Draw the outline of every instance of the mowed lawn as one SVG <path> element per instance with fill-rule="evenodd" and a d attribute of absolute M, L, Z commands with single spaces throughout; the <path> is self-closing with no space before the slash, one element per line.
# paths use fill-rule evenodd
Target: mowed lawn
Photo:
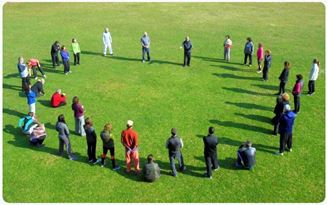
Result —
<path fill-rule="evenodd" d="M 3 199 L 8 202 L 321 202 L 325 197 L 325 9 L 322 3 L 6 3 L 3 7 L 3 184 Z M 65 114 L 70 131 L 75 129 L 71 100 L 76 94 L 86 109 L 85 117 L 92 117 L 98 137 L 97 156 L 101 154 L 103 145 L 98 135 L 107 121 L 113 123 L 116 146 L 116 158 L 122 168 L 118 172 L 112 171 L 109 159 L 105 168 L 87 163 L 86 139 L 71 133 L 70 138 L 73 151 L 78 157 L 77 162 L 58 156 L 58 137 L 54 127 L 59 114 Z M 41 61 L 46 73 L 45 96 L 38 98 L 36 107 L 38 119 L 46 125 L 47 133 L 44 148 L 32 148 L 17 126 L 18 120 L 28 112 L 26 99 L 21 91 L 21 84 L 16 65 L 19 55 L 25 58 L 36 57 Z M 273 154 L 279 148 L 279 137 L 272 136 L 271 120 L 279 84 L 278 77 L 286 59 L 292 64 L 287 90 L 290 95 L 295 81 L 295 75 L 301 73 L 304 77 L 304 93 L 301 98 L 301 110 L 295 122 L 293 144 L 293 151 L 281 157 Z M 159 181 L 152 183 L 142 182 L 137 176 L 124 174 L 124 149 L 120 142 L 120 133 L 129 118 L 135 122 L 134 128 L 139 134 L 139 152 L 142 166 L 145 162 L 147 155 L 152 153 L 162 169 L 162 175 Z M 80 67 L 71 66 L 72 74 L 65 77 L 62 66 L 56 70 L 51 69 L 50 47 L 55 40 L 69 47 L 72 37 L 78 38 L 82 51 Z M 256 56 L 252 68 L 243 66 L 243 48 L 247 36 L 252 37 L 256 49 L 259 41 L 272 51 L 273 60 L 268 82 L 263 82 L 260 74 L 256 73 Z M 182 151 L 188 171 L 175 178 L 171 176 L 165 143 L 172 127 L 177 127 L 185 145 Z M 202 136 L 207 134 L 208 126 L 214 126 L 219 137 L 218 154 L 221 169 L 213 174 L 213 180 L 208 180 L 203 175 L 205 169 Z M 247 140 L 251 140 L 257 150 L 257 163 L 254 171 L 238 170 L 234 167 L 238 145 Z M 306 96 L 308 78 L 312 61 L 316 56 L 321 62 L 320 73 L 316 86 L 316 93 L 312 96 Z M 151 38 L 151 50 L 152 64 L 141 63 L 140 37 L 145 30 Z M 191 68 L 182 68 L 183 51 L 179 48 L 186 35 L 190 36 L 193 46 Z M 113 39 L 114 57 L 102 57 L 102 31 L 109 26 Z M 49 106 L 50 96 L 59 87 L 68 95 L 68 105 L 55 109 Z M 233 43 L 231 64 L 223 61 L 223 42 L 225 34 L 230 34 Z M 291 104 L 293 109 L 293 100 L 291 95 Z"/>

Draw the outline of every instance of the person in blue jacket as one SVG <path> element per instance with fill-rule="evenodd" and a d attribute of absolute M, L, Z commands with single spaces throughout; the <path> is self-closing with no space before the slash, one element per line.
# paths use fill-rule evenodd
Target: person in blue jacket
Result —
<path fill-rule="evenodd" d="M 66 47 L 63 45 L 61 48 L 61 52 L 60 52 L 62 59 L 62 60 L 64 67 L 64 74 L 66 75 L 72 72 L 70 70 L 70 65 L 69 61 L 70 57 L 69 52 L 68 52 Z"/>
<path fill-rule="evenodd" d="M 29 112 L 31 112 L 35 114 L 36 112 L 36 97 L 37 97 L 35 93 L 32 91 L 31 86 L 32 85 L 29 85 L 27 90 L 26 91 L 27 103 L 29 107 Z"/>
<path fill-rule="evenodd" d="M 294 123 L 294 121 L 297 115 L 292 111 L 291 112 L 291 108 L 289 104 L 286 104 L 284 107 L 284 113 L 281 117 L 279 121 L 280 123 L 279 127 L 280 139 L 280 145 L 279 152 L 276 153 L 279 155 L 283 155 L 286 148 L 287 146 L 287 151 L 291 152 L 292 150 L 292 135 Z"/>
<path fill-rule="evenodd" d="M 252 56 L 254 52 L 254 46 L 251 38 L 249 37 L 247 37 L 246 41 L 247 39 L 247 41 L 244 48 L 244 55 L 245 53 L 244 60 L 244 65 L 247 65 L 247 58 L 249 58 L 249 62 L 248 66 L 252 66 Z"/>

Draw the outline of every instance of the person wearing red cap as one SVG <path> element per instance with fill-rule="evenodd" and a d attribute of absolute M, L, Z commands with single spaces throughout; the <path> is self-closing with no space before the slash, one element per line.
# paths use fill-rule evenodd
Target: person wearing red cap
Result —
<path fill-rule="evenodd" d="M 127 123 L 127 129 L 123 130 L 121 134 L 121 142 L 125 148 L 126 166 L 126 172 L 129 173 L 130 173 L 131 169 L 131 158 L 134 162 L 135 170 L 138 174 L 140 172 L 139 163 L 138 143 L 138 136 L 137 132 L 132 129 L 133 123 L 133 121 L 132 120 L 128 120 Z"/>

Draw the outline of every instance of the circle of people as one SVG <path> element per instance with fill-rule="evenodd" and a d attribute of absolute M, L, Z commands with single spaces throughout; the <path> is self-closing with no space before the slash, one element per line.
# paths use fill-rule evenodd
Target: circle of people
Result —
<path fill-rule="evenodd" d="M 44 95 L 44 86 L 46 76 L 38 59 L 32 57 L 25 65 L 23 57 L 18 57 L 18 69 L 22 82 L 22 89 L 26 94 L 29 111 L 28 115 L 19 119 L 18 125 L 29 138 L 30 143 L 35 146 L 42 147 L 46 136 L 45 126 L 36 118 L 36 98 L 40 96 Z M 279 77 L 280 82 L 278 95 L 274 112 L 275 116 L 271 120 L 274 127 L 273 132 L 274 135 L 280 134 L 280 140 L 279 151 L 275 153 L 282 156 L 286 150 L 292 152 L 292 133 L 294 122 L 296 115 L 300 110 L 300 98 L 303 86 L 303 77 L 300 73 L 296 75 L 296 82 L 293 88 L 292 93 L 294 97 L 294 109 L 292 112 L 289 102 L 289 96 L 285 91 L 285 86 L 287 82 L 291 65 L 288 61 L 285 61 L 283 69 Z M 72 102 L 72 110 L 74 111 L 75 127 L 75 133 L 81 136 L 86 136 L 87 146 L 87 153 L 89 162 L 95 164 L 99 163 L 103 168 L 105 165 L 105 161 L 108 151 L 110 152 L 110 158 L 113 170 L 117 170 L 121 167 L 116 163 L 115 158 L 114 138 L 112 132 L 112 123 L 106 123 L 100 134 L 101 139 L 103 143 L 103 151 L 99 160 L 96 157 L 96 149 L 97 135 L 93 126 L 93 121 L 89 118 L 84 119 L 84 106 L 79 102 L 79 98 L 75 95 Z M 133 121 L 128 119 L 126 129 L 121 132 L 121 142 L 125 149 L 126 172 L 131 173 L 131 160 L 134 164 L 135 172 L 142 175 L 145 180 L 150 182 L 154 181 L 160 177 L 160 169 L 152 154 L 148 155 L 147 162 L 141 171 L 139 163 L 138 142 L 138 134 L 133 128 Z M 212 179 L 212 172 L 220 169 L 217 154 L 218 137 L 214 135 L 215 127 L 209 127 L 208 131 L 208 135 L 203 137 L 204 147 L 204 157 L 206 165 L 206 170 L 205 177 Z M 171 134 L 166 143 L 166 147 L 168 151 L 171 170 L 174 177 L 178 175 L 175 165 L 176 158 L 178 162 L 178 170 L 184 172 L 186 169 L 181 151 L 183 144 L 182 138 L 177 135 L 177 128 L 171 128 Z M 63 154 L 65 144 L 68 157 L 71 161 L 77 159 L 71 151 L 70 133 L 63 114 L 58 116 L 56 125 L 59 141 L 59 156 Z M 245 143 L 241 144 L 237 152 L 236 167 L 253 170 L 256 162 L 255 158 L 256 150 L 250 141 L 246 141 Z M 53 68 L 60 65 L 59 52 L 61 56 L 65 75 L 71 74 L 70 65 L 70 55 L 65 45 L 60 46 L 59 42 L 55 41 L 51 47 L 51 56 Z M 263 81 L 268 81 L 268 75 L 272 60 L 271 51 L 268 49 L 264 51 L 263 44 L 259 42 L 257 52 L 257 73 L 263 72 Z M 318 77 L 320 64 L 318 59 L 314 59 L 310 73 L 308 85 L 308 95 L 313 95 L 315 91 L 315 82 Z M 140 40 L 142 51 L 142 62 L 148 61 L 151 62 L 150 53 L 150 38 L 145 31 Z M 247 37 L 244 49 L 244 66 L 252 66 L 252 57 L 254 53 L 254 45 L 251 38 Z M 190 66 L 192 45 L 190 38 L 187 35 L 180 48 L 184 50 L 183 66 Z M 51 106 L 55 108 L 66 105 L 66 95 L 59 89 L 51 96 Z M 112 38 L 108 28 L 105 28 L 103 35 L 103 55 L 106 56 L 108 49 L 110 55 L 113 56 L 112 42 Z M 224 55 L 224 60 L 229 63 L 231 58 L 232 42 L 229 35 L 226 35 L 223 45 Z M 74 56 L 74 65 L 80 65 L 80 56 L 81 50 L 77 39 L 73 38 L 71 46 Z M 37 69 L 41 72 L 43 78 L 38 80 Z M 31 77 L 38 81 L 32 86 L 30 80 Z"/>

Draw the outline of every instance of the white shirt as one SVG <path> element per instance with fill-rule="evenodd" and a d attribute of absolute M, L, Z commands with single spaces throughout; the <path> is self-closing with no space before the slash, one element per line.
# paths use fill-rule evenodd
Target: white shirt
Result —
<path fill-rule="evenodd" d="M 310 74 L 309 80 L 313 81 L 317 80 L 319 72 L 319 68 L 317 64 L 315 62 L 312 66 L 312 68 Z"/>
<path fill-rule="evenodd" d="M 110 32 L 105 33 L 107 32 L 103 32 L 103 43 L 106 44 L 112 43 L 112 38 Z"/>

